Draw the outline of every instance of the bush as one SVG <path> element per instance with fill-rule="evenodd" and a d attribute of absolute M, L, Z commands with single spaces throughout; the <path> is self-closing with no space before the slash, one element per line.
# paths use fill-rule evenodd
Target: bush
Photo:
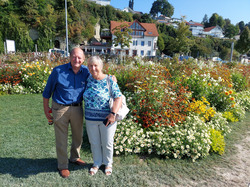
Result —
<path fill-rule="evenodd" d="M 210 131 L 211 143 L 212 141 L 211 146 L 211 151 L 214 152 L 215 152 L 221 155 L 224 154 L 225 146 L 224 136 L 221 133 L 221 132 L 214 129 L 211 129 Z"/>
<path fill-rule="evenodd" d="M 185 122 L 177 124 L 174 126 L 163 126 L 155 127 L 153 131 L 148 129 L 143 129 L 142 126 L 134 122 L 135 118 L 126 120 L 122 122 L 118 122 L 117 130 L 114 139 L 114 152 L 116 155 L 123 154 L 129 154 L 133 153 L 140 154 L 155 154 L 163 156 L 167 158 L 191 158 L 194 162 L 197 158 L 208 156 L 210 148 L 211 141 L 210 143 L 209 127 L 197 116 L 192 115 L 187 117 Z"/>
<path fill-rule="evenodd" d="M 244 77 L 241 73 L 237 72 L 233 72 L 231 76 L 234 87 L 234 88 L 236 91 L 237 92 L 243 91 L 247 89 L 247 82 L 246 77 Z"/>

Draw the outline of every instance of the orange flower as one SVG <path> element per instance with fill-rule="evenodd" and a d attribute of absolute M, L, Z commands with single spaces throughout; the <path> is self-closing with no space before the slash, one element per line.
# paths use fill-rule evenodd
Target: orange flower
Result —
<path fill-rule="evenodd" d="M 208 83 L 208 86 L 211 86 L 211 83 Z"/>
<path fill-rule="evenodd" d="M 231 88 L 233 85 L 231 84 L 227 85 Z"/>
<path fill-rule="evenodd" d="M 229 90 L 229 94 L 232 94 L 234 92 L 231 90 Z"/>
<path fill-rule="evenodd" d="M 235 100 L 234 97 L 231 97 L 230 100 L 233 101 Z"/>
<path fill-rule="evenodd" d="M 229 95 L 229 91 L 228 93 L 226 90 L 225 95 Z"/>
<path fill-rule="evenodd" d="M 231 105 L 232 108 L 236 107 L 235 106 L 235 103 Z"/>

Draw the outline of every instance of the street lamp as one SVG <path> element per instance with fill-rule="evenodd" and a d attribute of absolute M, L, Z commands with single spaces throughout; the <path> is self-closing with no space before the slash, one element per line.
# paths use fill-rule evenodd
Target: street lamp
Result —
<path fill-rule="evenodd" d="M 68 30 L 67 17 L 67 0 L 65 0 L 65 15 L 66 29 L 66 57 L 68 57 L 68 51 L 69 53 L 68 46 Z"/>

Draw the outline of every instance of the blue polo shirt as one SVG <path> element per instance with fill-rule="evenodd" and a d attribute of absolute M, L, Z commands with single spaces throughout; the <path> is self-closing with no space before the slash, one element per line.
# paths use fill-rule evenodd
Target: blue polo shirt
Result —
<path fill-rule="evenodd" d="M 68 63 L 55 67 L 49 77 L 45 88 L 43 93 L 43 97 L 48 99 L 52 96 L 53 101 L 54 101 L 59 104 L 64 104 L 81 103 L 83 99 L 83 97 L 82 96 L 86 86 L 86 81 L 90 74 L 86 66 L 82 65 L 78 73 L 76 74 L 74 73 L 72 68 L 71 63 Z"/>

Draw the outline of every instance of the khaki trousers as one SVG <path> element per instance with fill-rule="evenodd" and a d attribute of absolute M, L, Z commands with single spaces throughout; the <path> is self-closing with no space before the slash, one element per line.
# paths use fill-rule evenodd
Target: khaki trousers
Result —
<path fill-rule="evenodd" d="M 59 170 L 64 169 L 68 169 L 68 155 L 67 151 L 68 143 L 68 127 L 70 123 L 72 135 L 72 142 L 70 152 L 70 161 L 73 162 L 80 158 L 80 149 L 82 144 L 83 128 L 83 110 L 82 106 L 64 106 L 60 105 L 53 101 L 52 102 L 52 111 L 54 124 L 56 143 L 56 151 L 57 155 L 58 167 Z"/>

